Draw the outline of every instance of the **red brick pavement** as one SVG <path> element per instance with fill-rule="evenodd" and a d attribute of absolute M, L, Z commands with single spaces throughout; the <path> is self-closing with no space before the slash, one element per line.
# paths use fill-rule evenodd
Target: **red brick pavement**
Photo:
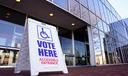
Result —
<path fill-rule="evenodd" d="M 89 66 L 77 67 L 70 67 L 68 68 L 69 72 L 69 74 L 64 74 L 60 72 L 56 73 L 40 73 L 39 76 L 128 76 L 128 64 L 124 64 L 126 65 L 113 65 L 101 66 L 93 67 Z M 13 73 L 14 69 L 13 68 L 7 69 L 5 69 L 1 68 L 0 71 L 0 76 L 30 76 L 30 75 L 29 71 L 25 71 L 18 74 L 15 74 Z"/>

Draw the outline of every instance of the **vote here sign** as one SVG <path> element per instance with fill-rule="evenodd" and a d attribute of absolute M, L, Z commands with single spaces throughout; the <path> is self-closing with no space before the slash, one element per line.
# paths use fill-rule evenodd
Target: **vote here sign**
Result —
<path fill-rule="evenodd" d="M 32 19 L 28 18 L 25 29 L 26 29 L 25 36 L 23 41 L 24 41 L 22 45 L 23 47 L 21 51 L 20 50 L 19 62 L 17 63 L 16 70 L 17 72 L 23 70 L 27 69 L 27 68 L 30 63 L 30 66 L 31 76 L 35 76 L 38 75 L 39 72 L 47 72 L 62 71 L 64 73 L 68 73 L 68 72 L 65 62 L 64 56 L 62 52 L 62 49 L 61 48 L 59 39 L 57 29 L 56 31 L 56 27 L 46 24 L 43 23 Z M 27 44 L 29 45 L 24 45 Z M 26 44 L 25 42 L 26 40 Z M 29 64 L 28 62 L 29 60 Z M 25 58 L 26 57 L 28 58 Z"/>
<path fill-rule="evenodd" d="M 55 41 L 53 41 L 52 35 L 51 28 L 48 28 L 43 26 L 37 25 L 37 34 L 38 38 L 36 44 L 37 42 L 38 48 L 38 52 L 39 60 L 40 64 L 52 64 L 50 65 L 54 64 L 57 65 L 58 63 L 58 53 L 56 49 L 57 47 Z"/>
<path fill-rule="evenodd" d="M 29 50 L 30 60 L 31 74 L 33 75 L 37 75 L 38 72 L 44 72 L 59 71 L 63 71 L 64 73 L 68 73 L 64 58 L 64 55 L 63 55 L 59 39 L 57 29 L 56 31 L 56 27 L 46 24 L 44 24 L 35 20 L 29 18 L 28 21 L 28 34 Z"/>

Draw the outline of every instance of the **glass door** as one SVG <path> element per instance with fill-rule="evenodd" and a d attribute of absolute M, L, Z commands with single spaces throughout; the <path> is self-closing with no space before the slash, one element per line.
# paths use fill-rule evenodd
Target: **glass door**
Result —
<path fill-rule="evenodd" d="M 86 28 L 83 27 L 83 28 L 78 29 L 74 31 L 75 45 L 75 56 L 76 60 L 75 58 L 76 65 L 89 65 L 90 64 L 90 60 L 89 56 L 90 58 L 89 49 L 88 39 L 88 35 L 86 29 Z"/>

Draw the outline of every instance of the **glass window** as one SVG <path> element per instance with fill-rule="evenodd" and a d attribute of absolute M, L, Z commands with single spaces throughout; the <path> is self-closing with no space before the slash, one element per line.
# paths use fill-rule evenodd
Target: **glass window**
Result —
<path fill-rule="evenodd" d="M 112 15 L 112 14 L 109 10 L 109 19 L 110 23 L 109 26 L 112 22 L 113 24 Z"/>
<path fill-rule="evenodd" d="M 26 15 L 18 12 L 14 10 L 12 10 L 6 7 L 2 6 L 0 6 L 0 12 L 1 10 L 0 19 L 0 46 L 5 46 L 5 47 L 9 46 L 10 47 L 14 47 L 19 48 L 21 43 L 22 37 L 24 31 L 24 27 Z"/>
<path fill-rule="evenodd" d="M 107 12 L 108 8 L 104 5 L 103 5 L 105 18 L 106 23 L 109 23 L 109 14 Z"/>
<path fill-rule="evenodd" d="M 61 46 L 62 44 L 62 49 L 64 54 L 72 54 L 72 39 L 67 38 L 63 37 L 60 36 Z"/>
<path fill-rule="evenodd" d="M 98 29 L 96 29 L 95 26 L 92 30 L 93 37 L 94 49 L 96 54 L 101 54 L 100 47 L 100 41 L 99 36 Z"/>
<path fill-rule="evenodd" d="M 107 54 L 106 53 L 107 57 L 105 57 L 109 60 L 105 60 L 108 62 L 106 63 L 111 63 L 109 64 L 114 63 L 114 54 L 115 44 L 115 40 L 107 34 L 105 34 L 105 40 L 106 44 L 105 45 L 106 47 L 105 48 L 107 51 L 106 50 Z"/>
<path fill-rule="evenodd" d="M 101 51 L 103 64 L 107 64 L 106 63 L 105 50 L 105 44 L 104 46 L 105 42 L 105 39 L 104 41 L 105 37 L 105 34 L 103 32 L 99 31 L 100 39 L 101 47 Z"/>
<path fill-rule="evenodd" d="M 107 21 L 106 20 L 107 24 L 110 24 L 111 19 L 110 12 L 108 9 L 106 9 Z"/>
<path fill-rule="evenodd" d="M 123 46 L 121 50 L 121 47 L 119 47 L 120 45 L 121 43 L 117 41 L 116 44 L 119 45 L 119 46 L 116 46 L 116 50 L 117 60 L 118 62 L 116 63 L 122 63 L 123 61 L 121 51 L 123 51 Z"/>
<path fill-rule="evenodd" d="M 102 3 L 105 3 L 105 0 L 101 0 Z"/>
<path fill-rule="evenodd" d="M 110 3 L 106 0 L 104 0 L 105 5 L 110 11 L 112 8 L 112 7 Z"/>
<path fill-rule="evenodd" d="M 104 40 L 103 38 L 104 44 L 104 48 L 106 60 L 106 63 L 109 64 L 110 60 L 109 59 L 109 55 L 108 42 L 107 41 L 109 36 L 107 35 L 109 34 L 104 34 Z"/>
<path fill-rule="evenodd" d="M 93 27 L 92 28 L 92 32 L 93 44 L 94 48 L 93 46 L 95 53 L 96 59 L 96 63 L 97 65 L 102 64 L 103 64 L 102 57 L 102 52 L 100 40 L 99 31 L 97 28 Z"/>
<path fill-rule="evenodd" d="M 90 20 L 90 22 L 92 26 L 96 26 L 97 22 L 96 17 L 96 15 L 92 14 L 94 13 L 89 12 Z"/>
<path fill-rule="evenodd" d="M 105 20 L 105 16 L 103 6 L 102 2 L 99 0 L 99 5 L 101 14 L 102 20 Z"/>
<path fill-rule="evenodd" d="M 86 7 L 85 9 L 85 7 L 81 5 L 81 18 L 86 22 L 90 24 L 89 17 L 89 11 L 88 11 Z"/>
<path fill-rule="evenodd" d="M 15 49 L 11 50 L 13 49 L 5 49 L 1 48 L 3 49 L 0 48 L 0 65 L 3 66 L 7 65 L 12 66 L 14 66 L 18 57 L 18 50 L 13 50 Z"/>
<path fill-rule="evenodd" d="M 90 64 L 89 60 L 89 56 L 90 57 L 88 53 L 89 53 L 89 51 L 88 46 L 89 48 L 88 43 L 88 36 L 87 31 L 84 30 L 87 29 L 83 27 L 83 28 L 78 29 L 74 31 L 75 45 L 75 55 L 76 61 L 76 65 L 89 65 Z"/>
<path fill-rule="evenodd" d="M 14 35 L 12 41 L 12 46 L 16 47 L 20 47 L 22 42 L 23 37 L 24 27 L 22 26 L 15 26 Z"/>
<path fill-rule="evenodd" d="M 111 15 L 111 20 L 112 22 L 110 23 L 114 23 L 115 22 L 115 18 L 112 12 Z"/>
<path fill-rule="evenodd" d="M 94 13 L 95 13 L 94 5 L 94 1 L 93 3 L 94 0 L 87 0 L 89 9 Z"/>
<path fill-rule="evenodd" d="M 121 16 L 117 13 L 116 17 L 117 17 L 118 20 L 121 20 Z"/>
<path fill-rule="evenodd" d="M 74 58 L 72 51 L 72 39 L 67 38 L 63 37 L 60 36 L 60 40 L 62 48 L 62 50 L 65 55 L 66 66 L 67 65 L 73 65 L 73 56 Z"/>
<path fill-rule="evenodd" d="M 54 3 L 65 9 L 68 9 L 68 0 L 53 0 Z"/>
<path fill-rule="evenodd" d="M 24 28 L 25 21 L 26 15 L 23 14 L 16 11 L 10 9 L 3 6 L 0 6 L 0 12 L 1 10 L 0 19 L 0 65 L 3 66 L 14 66 L 16 61 L 18 57 L 19 48 L 20 48 L 23 36 Z"/>
<path fill-rule="evenodd" d="M 103 22 L 101 19 L 97 18 L 97 25 L 98 29 L 102 30 L 103 32 L 104 30 L 102 22 Z"/>
<path fill-rule="evenodd" d="M 94 0 L 94 4 L 97 17 L 98 15 L 101 19 L 100 11 L 99 2 L 99 0 Z"/>
<path fill-rule="evenodd" d="M 82 65 L 87 64 L 85 60 L 86 56 L 86 44 L 85 46 L 84 42 L 78 41 L 75 40 L 75 51 L 76 61 L 76 65 Z"/>
<path fill-rule="evenodd" d="M 87 1 L 88 0 L 80 0 L 80 2 L 84 7 L 88 8 Z"/>
<path fill-rule="evenodd" d="M 108 24 L 107 26 L 107 24 L 103 22 L 103 26 L 104 30 L 105 33 L 110 34 L 110 29 Z"/>
<path fill-rule="evenodd" d="M 22 26 L 5 21 L 1 20 L 0 21 L 0 25 L 1 23 L 0 30 L 0 45 L 5 46 L 16 47 L 20 47 L 21 42 L 23 33 L 23 28 L 24 30 L 23 26 Z"/>
<path fill-rule="evenodd" d="M 0 45 L 5 46 L 11 46 L 13 36 L 14 26 L 11 25 L 11 23 L 4 21 L 0 20 L 0 25 L 1 23 L 0 30 L 0 38 L 5 41 L 1 41 L 5 43 L 1 43 Z"/>
<path fill-rule="evenodd" d="M 72 31 L 62 28 L 59 27 L 58 29 L 59 33 L 58 31 L 59 35 L 60 41 L 62 48 L 62 50 L 65 55 L 65 60 L 67 65 L 73 65 L 73 57 L 74 57 L 72 49 L 72 40 L 71 35 L 72 37 L 71 32 Z"/>
<path fill-rule="evenodd" d="M 52 2 L 54 0 L 48 0 L 46 1 L 51 1 Z"/>
<path fill-rule="evenodd" d="M 80 17 L 81 13 L 80 9 L 80 5 L 78 1 L 72 0 L 70 0 L 70 12 L 77 16 L 78 17 Z"/>
<path fill-rule="evenodd" d="M 123 25 L 121 21 L 117 21 L 119 22 L 112 23 L 111 26 L 112 29 L 115 30 L 115 35 L 117 32 L 117 36 L 122 36 L 120 38 L 119 40 L 124 40 L 122 39 L 121 38 L 123 38 L 127 39 L 127 34 L 126 29 Z M 113 36 L 115 36 L 114 34 Z M 118 26 L 118 27 L 117 28 L 117 26 Z"/>
<path fill-rule="evenodd" d="M 105 5 L 103 5 L 104 15 L 105 19 L 104 17 L 104 22 L 105 20 L 108 24 L 109 21 L 107 20 L 109 20 L 107 15 L 107 11 L 106 13 L 107 9 Z"/>

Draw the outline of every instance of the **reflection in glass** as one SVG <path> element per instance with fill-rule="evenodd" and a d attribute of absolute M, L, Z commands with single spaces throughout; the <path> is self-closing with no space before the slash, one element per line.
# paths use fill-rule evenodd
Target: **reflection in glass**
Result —
<path fill-rule="evenodd" d="M 73 57 L 67 55 L 66 57 L 65 55 L 65 59 L 66 65 L 71 66 L 73 65 Z"/>
<path fill-rule="evenodd" d="M 87 64 L 86 61 L 86 49 L 87 51 L 86 46 L 84 42 L 76 41 L 75 39 L 75 49 L 76 61 L 76 65 L 83 65 Z"/>
<path fill-rule="evenodd" d="M 101 48 L 101 52 L 103 64 L 107 64 L 106 63 L 105 50 L 104 46 L 105 46 L 104 40 L 105 38 L 105 34 L 103 32 L 99 31 L 100 39 Z"/>
<path fill-rule="evenodd" d="M 63 28 L 60 28 L 59 26 L 58 30 L 60 41 L 63 53 L 65 54 L 65 59 L 66 65 L 70 66 L 73 65 L 73 60 L 74 56 L 72 50 L 72 44 L 71 31 Z"/>
<path fill-rule="evenodd" d="M 80 5 L 77 1 L 73 0 L 70 0 L 70 12 L 72 13 L 78 17 L 80 17 Z"/>
<path fill-rule="evenodd" d="M 107 24 L 103 22 L 103 24 L 104 32 L 108 34 L 111 34 L 110 29 L 108 24 L 107 26 Z"/>
<path fill-rule="evenodd" d="M 103 22 L 102 24 L 103 21 L 101 19 L 97 18 L 97 28 L 103 31 L 104 31 Z"/>
<path fill-rule="evenodd" d="M 89 57 L 90 57 L 89 47 L 88 40 L 88 35 L 86 30 L 85 32 L 86 28 L 84 27 L 79 29 L 78 29 L 74 31 L 75 43 L 75 55 L 76 61 L 76 65 L 89 65 L 90 64 L 90 60 L 89 62 L 90 59 Z"/>
<path fill-rule="evenodd" d="M 100 44 L 101 46 L 100 42 L 99 33 L 97 29 L 96 28 L 92 28 L 93 40 L 94 49 L 96 57 L 96 63 L 98 64 L 102 64 L 102 58 L 101 51 L 101 47 Z"/>
<path fill-rule="evenodd" d="M 103 5 L 101 1 L 102 0 L 99 0 L 99 4 L 100 12 L 102 19 L 103 20 L 105 20 L 105 17 Z"/>
<path fill-rule="evenodd" d="M 87 0 L 89 8 L 89 10 L 90 10 L 94 13 L 95 13 L 94 4 L 94 0 Z"/>
<path fill-rule="evenodd" d="M 65 9 L 68 9 L 68 0 L 53 0 L 54 3 Z"/>
<path fill-rule="evenodd" d="M 0 49 L 0 65 L 4 66 L 7 65 L 11 66 L 15 65 L 16 61 L 18 57 L 18 50 L 4 49 Z"/>
<path fill-rule="evenodd" d="M 84 7 L 88 8 L 87 0 L 80 0 L 80 2 Z"/>
<path fill-rule="evenodd" d="M 73 56 L 72 51 L 72 40 L 68 38 L 62 37 L 60 35 L 60 40 L 62 48 L 62 50 L 65 55 L 66 66 L 67 65 L 73 65 L 73 58 L 72 54 Z"/>
<path fill-rule="evenodd" d="M 94 13 L 89 12 L 90 18 L 90 22 L 92 26 L 95 26 L 97 23 L 96 15 L 92 14 Z"/>
<path fill-rule="evenodd" d="M 95 11 L 96 15 L 100 17 L 101 18 L 100 12 L 99 1 L 100 0 L 94 0 Z"/>
<path fill-rule="evenodd" d="M 102 5 L 104 13 L 104 18 L 105 16 L 104 21 L 106 21 L 108 24 L 108 16 L 106 10 L 107 12 L 107 7 L 104 6 L 106 5 Z"/>
<path fill-rule="evenodd" d="M 72 40 L 67 38 L 63 37 L 60 36 L 60 38 L 62 49 L 64 54 L 72 54 Z"/>
<path fill-rule="evenodd" d="M 5 21 L 1 20 L 0 21 L 0 25 L 1 23 L 0 30 L 0 45 L 3 46 L 7 46 L 20 48 L 21 43 L 22 39 L 23 32 L 24 30 L 23 26 L 22 26 Z"/>
<path fill-rule="evenodd" d="M 86 7 L 85 9 L 85 7 L 81 5 L 81 17 L 85 22 L 90 23 L 89 18 L 89 11 L 88 11 Z"/>

